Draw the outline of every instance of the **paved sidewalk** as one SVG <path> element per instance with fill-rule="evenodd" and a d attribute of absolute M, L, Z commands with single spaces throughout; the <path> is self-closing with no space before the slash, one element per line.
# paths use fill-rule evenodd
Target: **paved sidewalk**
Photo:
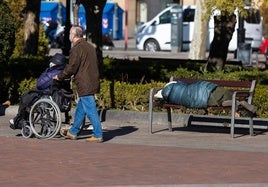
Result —
<path fill-rule="evenodd" d="M 84 138 L 74 141 L 61 138 L 56 138 L 49 140 L 42 140 L 34 138 L 26 139 L 20 136 L 20 131 L 9 129 L 8 121 L 13 115 L 10 111 L 4 116 L 0 116 L 0 167 L 0 186 L 28 186 L 66 186 L 70 187 L 101 186 L 176 186 L 184 187 L 207 186 L 239 187 L 246 186 L 254 187 L 259 186 L 268 186 L 268 180 L 267 176 L 268 170 L 268 136 L 266 130 L 255 130 L 258 134 L 252 137 L 248 135 L 248 129 L 237 129 L 237 139 L 230 138 L 229 129 L 214 127 L 192 127 L 184 128 L 175 126 L 174 132 L 161 131 L 167 127 L 163 125 L 158 125 L 159 131 L 149 136 L 146 121 L 140 123 L 134 122 L 129 118 L 127 113 L 122 112 L 108 116 L 103 124 L 105 142 L 101 144 L 85 142 Z M 91 134 L 91 131 L 84 131 L 85 134 Z M 142 117 L 138 112 L 136 118 Z"/>

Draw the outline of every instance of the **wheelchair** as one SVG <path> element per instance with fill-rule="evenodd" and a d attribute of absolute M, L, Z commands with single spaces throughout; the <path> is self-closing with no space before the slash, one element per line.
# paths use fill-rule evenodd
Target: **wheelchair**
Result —
<path fill-rule="evenodd" d="M 22 127 L 21 132 L 23 137 L 28 138 L 32 137 L 33 135 L 37 138 L 42 139 L 50 139 L 58 135 L 65 136 L 59 132 L 63 123 L 62 118 L 62 113 L 66 114 L 65 115 L 65 123 L 70 125 L 70 121 L 71 117 L 70 114 L 72 103 L 74 99 L 73 92 L 70 85 L 70 80 L 66 80 L 62 81 L 53 80 L 51 91 L 50 93 L 46 93 L 43 95 L 30 107 L 28 123 Z"/>

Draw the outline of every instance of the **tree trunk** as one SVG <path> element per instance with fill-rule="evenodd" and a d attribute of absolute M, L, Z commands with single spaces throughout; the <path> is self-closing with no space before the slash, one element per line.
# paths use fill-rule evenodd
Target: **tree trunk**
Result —
<path fill-rule="evenodd" d="M 76 0 L 75 7 L 74 16 L 74 20 L 77 25 L 78 21 L 77 18 L 78 8 L 81 3 L 84 7 L 86 11 L 86 24 L 87 28 L 86 33 L 87 40 L 88 40 L 94 44 L 95 44 L 100 68 L 100 74 L 102 75 L 103 64 L 102 59 L 102 18 L 103 10 L 105 6 L 106 2 L 106 0 Z"/>
<path fill-rule="evenodd" d="M 209 55 L 207 64 L 206 69 L 208 71 L 222 70 L 224 67 L 227 58 L 229 42 L 231 41 L 233 33 L 235 28 L 236 20 L 236 15 L 232 14 L 234 15 L 228 16 L 214 16 L 214 37 L 210 47 Z"/>
<path fill-rule="evenodd" d="M 26 6 L 25 11 L 26 13 L 24 31 L 24 48 L 23 50 L 24 54 L 35 55 L 37 54 L 38 50 L 38 44 L 39 28 L 39 24 L 40 4 L 40 0 L 27 0 L 26 2 Z"/>
<path fill-rule="evenodd" d="M 102 45 L 102 16 L 104 7 L 106 3 L 106 0 L 77 0 L 76 3 L 74 17 L 74 18 L 76 25 L 78 22 L 77 17 L 79 16 L 75 15 L 79 12 L 77 10 L 80 4 L 82 4 L 84 7 L 86 11 L 86 24 L 87 28 L 86 33 L 88 41 L 89 40 L 93 43 L 98 47 L 101 47 Z"/>
<path fill-rule="evenodd" d="M 191 46 L 189 54 L 189 59 L 205 59 L 206 55 L 207 37 L 208 30 L 207 29 L 207 21 L 202 19 L 202 13 L 207 10 L 204 4 L 205 0 L 198 0 L 196 3 L 196 8 L 194 22 L 195 23 L 193 35 L 193 39 L 191 43 Z"/>

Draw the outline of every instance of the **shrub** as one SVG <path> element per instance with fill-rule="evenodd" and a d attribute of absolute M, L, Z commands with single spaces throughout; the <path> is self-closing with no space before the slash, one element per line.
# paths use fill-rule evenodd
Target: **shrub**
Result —
<path fill-rule="evenodd" d="M 18 103 L 20 94 L 21 94 L 22 90 L 19 90 L 19 88 L 23 89 L 23 85 L 19 84 L 25 80 L 29 80 L 30 81 L 33 79 L 37 79 L 40 75 L 48 66 L 49 62 L 48 63 L 49 57 L 43 56 L 20 56 L 18 57 L 13 57 L 11 58 L 7 68 L 6 69 L 7 72 L 9 72 L 9 79 L 11 85 L 13 85 L 9 87 L 10 99 L 12 103 Z M 25 90 L 29 89 L 26 85 Z"/>
<path fill-rule="evenodd" d="M 6 1 L 11 9 L 11 14 L 13 15 L 15 22 L 16 29 L 15 38 L 15 48 L 14 48 L 12 56 L 17 56 L 22 55 L 23 50 L 24 30 L 24 17 L 22 14 L 22 13 L 24 10 L 26 4 L 25 0 L 16 1 L 14 0 L 8 0 Z"/>
<path fill-rule="evenodd" d="M 104 109 L 132 110 L 141 111 L 148 111 L 149 90 L 153 87 L 162 87 L 167 83 L 168 79 L 171 75 L 178 77 L 205 79 L 243 80 L 250 80 L 254 79 L 258 80 L 258 84 L 256 90 L 253 103 L 258 107 L 257 113 L 258 117 L 268 117 L 268 93 L 267 88 L 268 78 L 267 76 L 268 70 L 262 71 L 250 68 L 249 69 L 237 68 L 230 68 L 213 73 L 202 72 L 197 68 L 192 69 L 188 67 L 189 68 L 178 67 L 171 71 L 164 67 L 162 71 L 154 70 L 154 73 L 149 70 L 152 66 L 147 64 L 142 67 L 149 74 L 151 74 L 162 72 L 162 75 L 150 81 L 147 78 L 145 82 L 139 75 L 133 80 L 135 72 L 132 72 L 132 81 L 122 81 L 119 74 L 123 73 L 126 75 L 134 69 L 122 67 L 118 71 L 113 64 L 118 62 L 114 59 L 104 59 L 104 65 L 105 71 L 114 70 L 110 72 L 110 79 L 105 78 L 101 79 L 100 93 L 97 96 L 97 103 L 99 108 Z M 44 70 L 48 64 L 48 57 L 28 57 L 22 56 L 22 57 L 14 59 L 10 62 L 10 69 L 13 86 L 12 89 L 12 96 L 18 99 L 20 94 L 21 94 L 35 85 L 36 80 Z M 188 109 L 179 111 L 183 113 L 196 113 L 201 114 L 205 111 Z M 216 114 L 221 111 L 210 111 Z M 119 65 L 127 66 L 127 64 L 123 63 Z M 17 90 L 17 95 L 13 93 Z M 135 65 L 141 65 L 140 62 Z M 120 67 L 117 64 L 116 67 Z M 163 77 L 166 77 L 163 81 Z M 16 84 L 20 85 L 15 86 Z"/>
<path fill-rule="evenodd" d="M 47 37 L 46 36 L 43 25 L 39 25 L 39 39 L 38 43 L 39 41 L 38 50 L 38 55 L 43 55 L 48 54 L 49 51 L 48 50 L 49 41 Z"/>
<path fill-rule="evenodd" d="M 6 70 L 7 65 L 14 48 L 15 36 L 15 28 L 14 19 L 8 6 L 5 1 L 0 0 L 0 5 L 0 101 L 1 103 L 9 99 L 10 95 L 8 91 L 9 89 L 10 83 L 9 74 Z"/>
<path fill-rule="evenodd" d="M 39 36 L 38 43 L 39 41 L 38 50 L 38 55 L 44 55 L 48 54 L 48 46 L 49 42 L 45 34 L 44 28 L 41 24 L 39 27 Z M 19 58 L 22 54 L 23 56 L 23 51 L 24 39 L 23 41 L 24 35 L 24 30 L 23 28 L 19 28 L 16 34 L 16 46 L 12 55 L 12 58 Z"/>
<path fill-rule="evenodd" d="M 18 91 L 19 95 L 21 95 L 25 92 L 36 87 L 36 85 L 37 79 L 33 78 L 29 78 L 31 79 L 24 79 L 19 85 Z"/>
<path fill-rule="evenodd" d="M 0 52 L 0 64 L 7 63 L 12 53 L 15 46 L 14 44 L 15 42 L 15 30 L 16 30 L 14 22 L 15 21 L 12 15 L 11 14 L 10 8 L 8 6 L 6 2 L 1 0 L 0 3 L 0 47 L 1 51 Z"/>
<path fill-rule="evenodd" d="M 144 111 L 148 110 L 148 105 L 149 91 L 151 87 L 160 87 L 164 86 L 165 83 L 158 82 L 154 82 L 145 84 L 137 84 L 139 83 L 134 84 L 126 83 L 127 82 L 113 81 L 103 80 L 102 79 L 100 88 L 101 88 L 100 92 L 97 96 L 97 101 L 99 108 L 103 108 L 107 109 L 112 108 L 123 110 L 129 110 Z"/>
<path fill-rule="evenodd" d="M 253 103 L 258 107 L 257 115 L 258 117 L 262 117 L 267 118 L 268 116 L 268 94 L 267 87 L 259 85 L 258 85 L 256 90 L 255 92 L 254 99 Z"/>
<path fill-rule="evenodd" d="M 137 83 L 133 84 L 124 82 L 116 81 L 112 81 L 103 79 L 101 80 L 100 93 L 96 95 L 97 100 L 98 108 L 103 109 L 133 110 L 134 111 L 148 111 L 149 96 L 149 92 L 150 88 L 155 87 L 162 87 L 167 83 L 163 82 L 153 82 L 145 84 L 139 84 Z M 268 117 L 268 92 L 266 87 L 262 85 L 258 85 L 255 94 L 253 103 L 258 107 L 257 113 L 258 117 Z M 37 79 L 31 78 L 29 79 L 25 79 L 20 82 L 18 89 L 18 97 L 26 91 L 30 89 L 35 87 Z M 201 110 L 188 109 L 184 110 L 177 111 L 182 113 L 203 114 L 205 110 L 199 109 Z M 223 111 L 210 111 L 211 113 L 216 114 Z M 73 88 L 75 89 L 75 85 Z"/>

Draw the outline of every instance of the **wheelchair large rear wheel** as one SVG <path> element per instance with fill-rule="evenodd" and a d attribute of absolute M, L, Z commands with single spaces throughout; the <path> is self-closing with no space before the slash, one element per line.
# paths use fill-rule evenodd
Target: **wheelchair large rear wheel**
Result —
<path fill-rule="evenodd" d="M 45 98 L 39 100 L 31 107 L 29 119 L 31 129 L 34 134 L 37 138 L 45 139 L 49 139 L 52 138 L 56 135 L 57 135 L 61 127 L 61 112 L 59 108 L 55 102 L 49 99 Z"/>

